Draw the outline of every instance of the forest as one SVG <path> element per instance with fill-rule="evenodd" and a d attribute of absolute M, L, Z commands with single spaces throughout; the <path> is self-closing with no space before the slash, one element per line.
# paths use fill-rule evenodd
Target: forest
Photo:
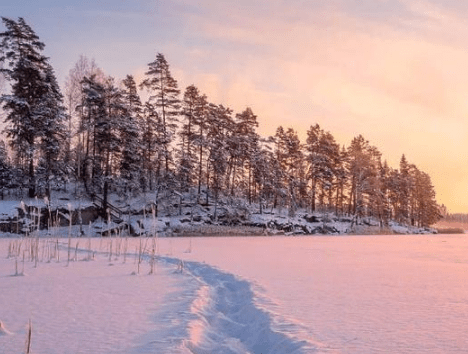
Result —
<path fill-rule="evenodd" d="M 70 71 L 61 89 L 49 60 L 43 53 L 45 45 L 24 19 L 1 18 L 6 31 L 0 33 L 0 68 L 5 84 L 0 101 L 5 121 L 4 139 L 0 146 L 0 188 L 3 196 L 6 191 L 27 191 L 28 197 L 50 196 L 52 190 L 80 189 L 90 197 L 99 196 L 104 200 L 102 208 L 105 213 L 109 193 L 132 196 L 149 191 L 193 194 L 197 203 L 217 202 L 228 197 L 241 198 L 245 203 L 258 206 L 259 211 L 281 206 L 288 209 L 291 214 L 302 208 L 311 211 L 327 211 L 356 218 L 375 217 L 384 225 L 393 220 L 408 225 L 426 227 L 438 221 L 441 215 L 430 176 L 402 156 L 398 168 L 389 167 L 379 150 L 361 135 L 356 136 L 346 147 L 337 143 L 332 133 L 313 122 L 307 132 L 306 141 L 300 141 L 297 131 L 290 127 L 278 127 L 274 136 L 262 138 L 257 131 L 259 125 L 257 115 L 248 107 L 236 113 L 228 107 L 213 103 L 194 84 L 180 90 L 164 55 L 160 53 L 148 64 L 144 79 L 137 83 L 131 74 L 122 79 L 110 77 L 92 60 L 82 55 Z M 142 91 L 148 99 L 142 103 Z"/>

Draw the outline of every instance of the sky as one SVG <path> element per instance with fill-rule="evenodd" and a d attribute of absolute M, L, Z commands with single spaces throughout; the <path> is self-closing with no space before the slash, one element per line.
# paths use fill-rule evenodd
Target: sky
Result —
<path fill-rule="evenodd" d="M 46 45 L 45 50 L 61 84 L 81 54 L 94 59 L 106 74 L 120 78 L 132 73 L 138 81 L 142 80 L 148 64 L 154 60 L 157 53 L 164 54 L 181 89 L 193 83 L 214 103 L 227 105 L 239 113 L 249 105 L 258 117 L 260 135 L 274 135 L 278 126 L 293 127 L 304 142 L 309 126 L 317 124 L 334 135 L 338 143 L 348 146 L 353 137 L 361 134 L 381 151 L 390 166 L 397 168 L 402 155 L 431 176 L 438 202 L 447 206 L 450 213 L 468 212 L 468 113 L 468 2 L 452 0 L 223 0 L 4 0 L 0 3 L 0 15 L 11 18 L 24 17 Z"/>

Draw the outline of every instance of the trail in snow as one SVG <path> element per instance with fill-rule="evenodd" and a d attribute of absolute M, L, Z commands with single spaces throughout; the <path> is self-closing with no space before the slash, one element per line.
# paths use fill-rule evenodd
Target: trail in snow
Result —
<path fill-rule="evenodd" d="M 249 282 L 237 278 L 233 275 L 222 271 L 206 264 L 190 261 L 186 261 L 183 265 L 185 271 L 187 271 L 200 281 L 201 285 L 191 310 L 198 317 L 189 324 L 189 339 L 183 343 L 194 354 L 211 353 L 229 354 L 252 353 L 273 354 L 296 353 L 317 353 L 319 349 L 316 344 L 310 341 L 297 339 L 287 333 L 281 333 L 273 329 L 273 320 L 271 314 L 255 305 L 255 295 Z M 165 261 L 180 267 L 181 261 L 175 258 L 167 257 L 160 257 Z"/>
<path fill-rule="evenodd" d="M 191 275 L 198 283 L 198 290 L 194 289 L 193 284 L 175 297 L 165 297 L 168 302 L 158 312 L 157 316 L 153 316 L 153 322 L 171 324 L 161 334 L 161 325 L 157 333 L 151 331 L 140 338 L 141 344 L 136 347 L 136 353 L 148 353 L 154 350 L 162 350 L 172 353 L 182 353 L 205 354 L 211 353 L 224 354 L 247 354 L 251 353 L 268 354 L 301 354 L 322 352 L 323 346 L 309 340 L 300 340 L 292 335 L 294 324 L 290 323 L 286 325 L 291 331 L 281 332 L 274 329 L 272 314 L 256 305 L 254 292 L 249 282 L 238 278 L 234 275 L 220 270 L 207 264 L 193 261 L 184 261 L 178 258 L 166 256 L 155 256 L 161 261 L 176 268 L 173 273 L 187 276 Z M 168 336 L 173 338 L 172 345 L 168 345 Z M 144 254 L 143 258 L 148 262 L 151 256 Z M 98 252 L 104 256 L 108 252 Z M 171 302 L 178 303 L 174 307 Z M 180 311 L 174 312 L 175 307 Z M 177 334 L 172 333 L 176 328 Z M 87 252 L 84 248 L 80 252 Z M 130 253 L 129 258 L 135 256 Z M 182 299 L 178 295 L 182 295 Z"/>
<path fill-rule="evenodd" d="M 0 259 L 0 274 L 3 278 L 0 302 L 13 304 L 7 308 L 0 308 L 0 319 L 8 325 L 0 324 L 0 351 L 10 352 L 19 347 L 24 339 L 24 322 L 31 317 L 36 324 L 33 343 L 36 353 L 58 353 L 64 350 L 75 351 L 83 350 L 98 353 L 133 353 L 137 354 L 160 352 L 176 354 L 250 354 L 317 353 L 321 347 L 308 340 L 301 340 L 294 336 L 294 325 L 278 329 L 275 325 L 275 316 L 258 304 L 258 295 L 251 283 L 207 264 L 193 261 L 184 262 L 177 258 L 158 256 L 161 264 L 154 276 L 130 276 L 136 268 L 136 254 L 127 253 L 127 263 L 122 263 L 122 257 L 115 254 L 116 242 L 110 239 L 94 239 L 93 244 L 93 262 L 83 261 L 89 259 L 80 257 L 66 266 L 66 258 L 59 263 L 55 261 L 41 263 L 36 269 L 30 261 L 26 266 L 30 276 L 17 279 L 10 276 L 14 264 L 11 259 Z M 145 252 L 141 274 L 148 274 L 150 256 Z M 78 242 L 83 240 L 73 240 L 75 252 L 87 255 L 88 249 L 79 248 Z M 111 258 L 106 250 L 114 243 L 114 254 Z M 59 242 L 62 252 L 67 249 L 67 242 Z M 6 255 L 7 241 L 0 243 Z"/>

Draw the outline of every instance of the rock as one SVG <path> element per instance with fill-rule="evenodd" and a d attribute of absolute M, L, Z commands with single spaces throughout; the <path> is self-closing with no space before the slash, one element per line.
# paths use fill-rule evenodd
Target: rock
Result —
<path fill-rule="evenodd" d="M 306 215 L 305 216 L 304 214 L 303 219 L 310 223 L 315 223 L 320 222 L 320 221 L 317 216 L 313 215 L 312 216 Z"/>

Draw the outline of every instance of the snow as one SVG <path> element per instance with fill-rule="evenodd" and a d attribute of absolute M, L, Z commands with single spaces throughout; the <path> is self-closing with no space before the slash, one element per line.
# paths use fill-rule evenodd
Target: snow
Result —
<path fill-rule="evenodd" d="M 88 238 L 71 239 L 71 261 L 67 262 L 67 239 L 22 239 L 22 249 L 30 252 L 32 243 L 39 241 L 39 262 L 29 261 L 27 251 L 23 273 L 22 257 L 12 257 L 12 243 L 18 245 L 20 239 L 0 239 L 0 304 L 9 304 L 0 308 L 0 353 L 22 352 L 24 345 L 28 320 L 33 321 L 32 344 L 33 353 L 228 353 L 236 354 L 259 353 L 375 353 L 379 352 L 430 353 L 463 353 L 468 351 L 467 329 L 468 300 L 468 240 L 462 236 L 423 236 L 220 237 L 152 238 Z M 154 273 L 150 274 L 152 248 L 158 254 Z M 60 260 L 52 251 L 58 241 L 60 250 Z M 138 264 L 139 248 L 144 249 L 143 262 Z"/>
<path fill-rule="evenodd" d="M 184 252 L 188 241 L 183 239 L 172 240 L 171 250 L 174 256 L 201 263 L 205 262 L 224 272 L 235 274 L 237 278 L 247 281 L 251 284 L 257 308 L 263 308 L 272 318 L 272 328 L 313 345 L 318 352 L 361 353 L 466 353 L 468 349 L 466 317 L 468 313 L 468 239 L 463 236 L 349 236 L 283 237 L 193 238 L 191 254 Z M 159 249 L 165 253 L 164 241 Z"/>
<path fill-rule="evenodd" d="M 132 275 L 137 269 L 133 259 L 129 256 L 123 264 L 123 256 L 113 257 L 110 262 L 107 253 L 96 254 L 94 261 L 87 261 L 86 254 L 80 252 L 77 260 L 67 265 L 67 252 L 63 247 L 60 261 L 40 262 L 36 269 L 33 262 L 25 262 L 24 276 L 15 276 L 15 263 L 13 259 L 5 259 L 10 239 L 1 239 L 0 244 L 0 305 L 0 319 L 11 334 L 0 336 L 0 353 L 20 353 L 24 348 L 27 324 L 30 318 L 32 322 L 32 353 L 125 353 L 184 352 L 178 349 L 187 335 L 188 324 L 191 320 L 190 307 L 198 287 L 197 283 L 188 277 L 175 273 L 172 266 L 159 263 L 154 274 L 148 276 L 149 268 L 147 262 L 141 266 L 141 275 Z M 86 246 L 86 240 L 72 240 L 73 249 L 78 241 L 82 246 Z M 106 248 L 108 240 L 104 240 L 100 247 Z M 99 246 L 98 240 L 92 240 L 95 248 Z"/>
<path fill-rule="evenodd" d="M 51 239 L 45 238 L 9 239 L 0 239 L 0 252 L 8 258 L 0 257 L 0 276 L 3 280 L 0 286 L 0 303 L 9 305 L 0 309 L 0 318 L 5 325 L 4 335 L 0 336 L 0 353 L 18 352 L 24 344 L 27 324 L 31 318 L 33 325 L 32 345 L 34 353 L 61 353 L 65 351 L 76 353 L 151 353 L 155 352 L 174 353 L 305 353 L 314 348 L 313 344 L 273 329 L 270 313 L 257 306 L 250 283 L 206 264 L 189 261 L 185 262 L 171 256 L 173 239 L 141 238 L 107 238 Z M 152 248 L 159 252 L 163 244 L 165 248 L 164 255 L 158 257 L 155 274 L 150 274 Z M 186 240 L 184 252 L 191 252 L 190 239 Z M 139 249 L 143 250 L 143 264 L 138 263 Z"/>
<path fill-rule="evenodd" d="M 17 208 L 20 208 L 21 206 L 20 202 L 16 201 L 2 201 L 0 204 L 0 220 L 2 220 L 15 217 L 17 216 Z"/>
<path fill-rule="evenodd" d="M 268 353 L 272 354 L 291 353 L 304 353 L 314 351 L 315 347 L 313 343 L 293 337 L 286 333 L 282 333 L 273 329 L 272 320 L 270 313 L 257 306 L 254 293 L 249 282 L 238 278 L 231 274 L 201 263 L 188 261 L 184 263 L 184 269 L 197 278 L 203 285 L 200 289 L 197 301 L 194 302 L 193 311 L 199 316 L 199 320 L 192 326 L 190 332 L 191 342 L 188 346 L 193 353 Z M 171 263 L 178 260 L 171 258 L 164 258 Z"/>

